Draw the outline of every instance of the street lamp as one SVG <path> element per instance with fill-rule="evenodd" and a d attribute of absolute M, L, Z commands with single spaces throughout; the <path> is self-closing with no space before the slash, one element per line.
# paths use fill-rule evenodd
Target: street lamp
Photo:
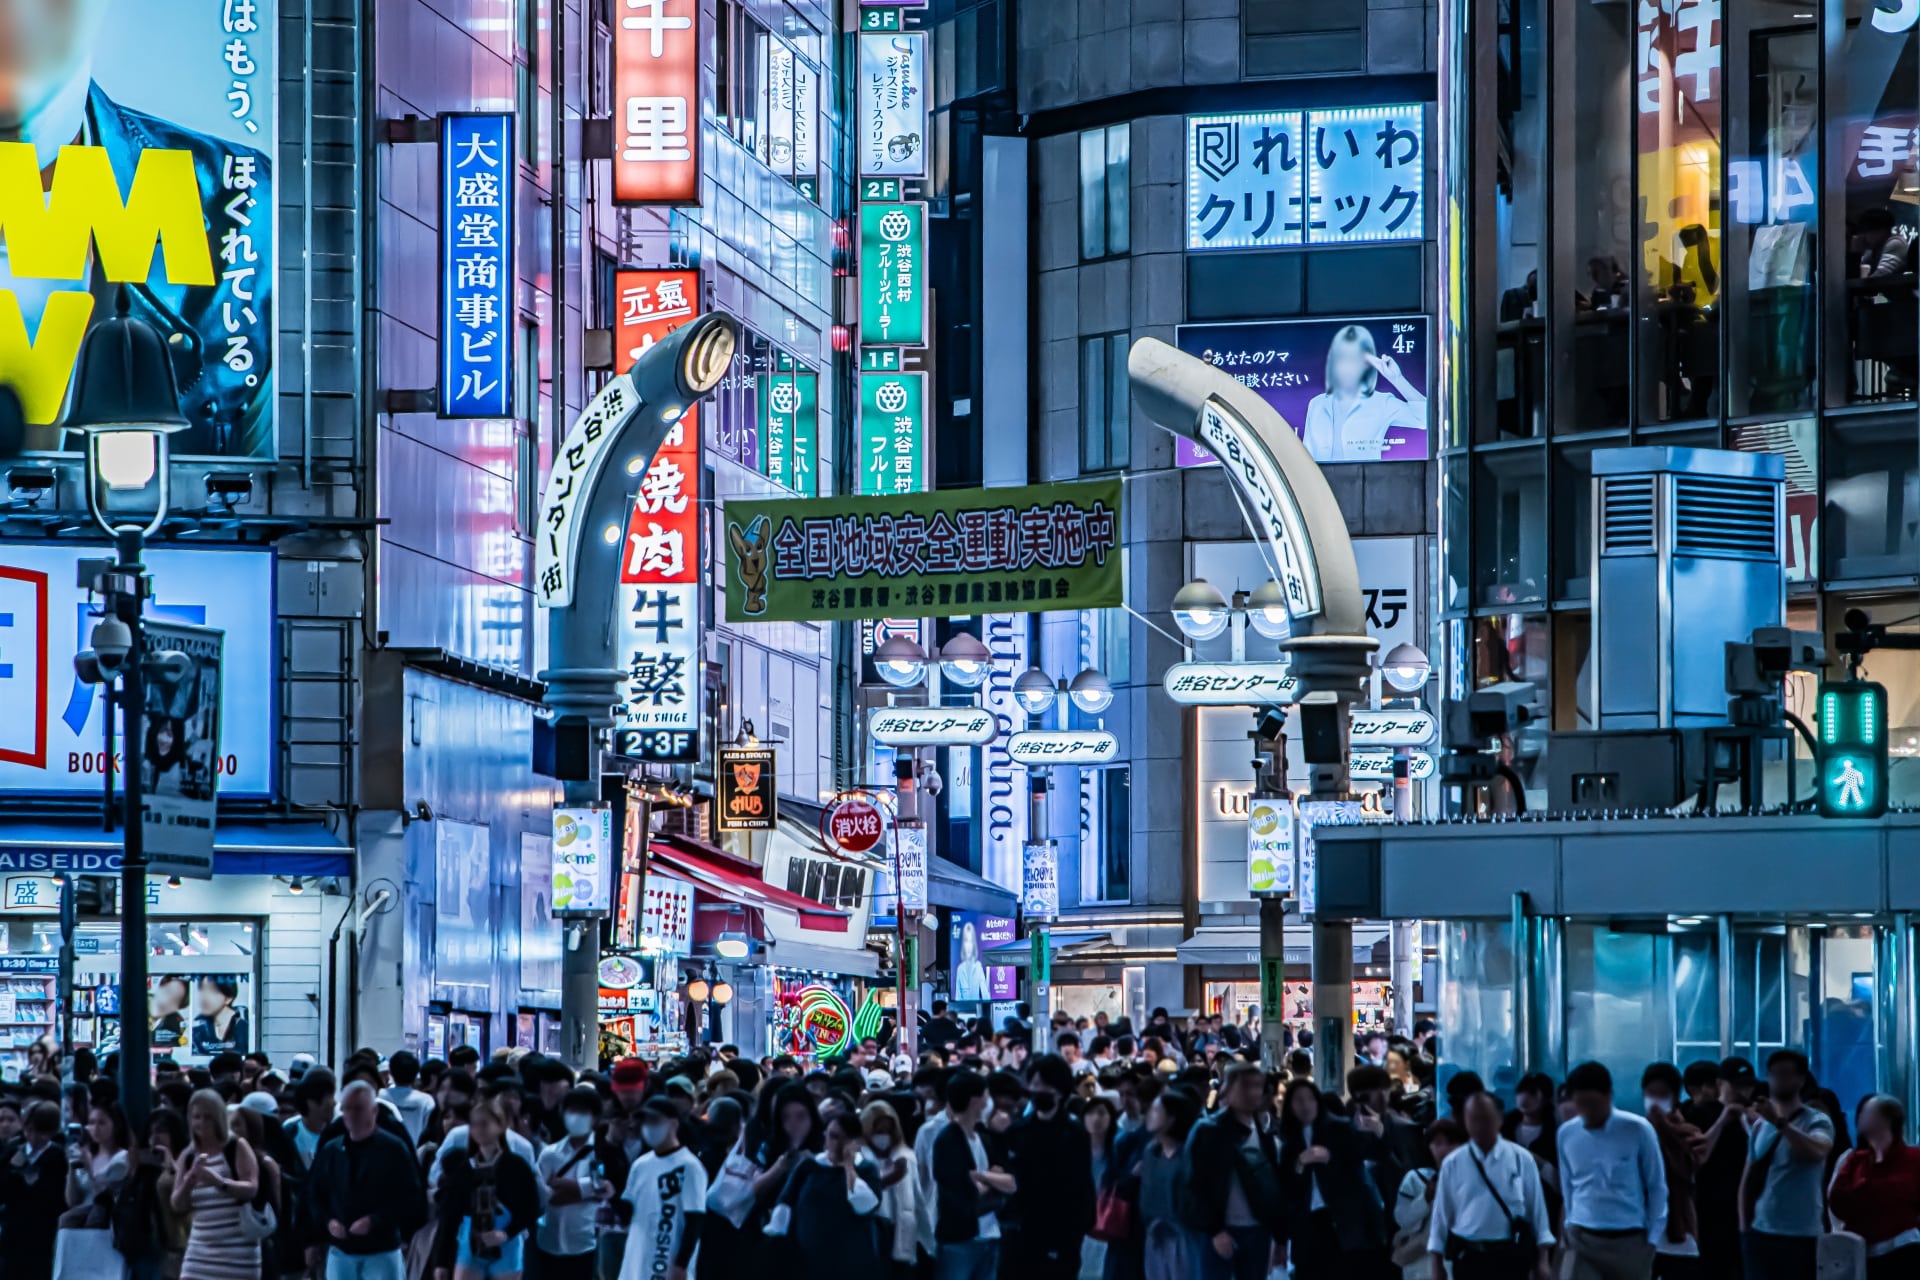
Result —
<path fill-rule="evenodd" d="M 958 632 L 940 649 L 940 662 L 944 679 L 959 688 L 972 689 L 979 687 L 989 674 L 992 660 L 991 652 L 978 637 L 966 632 Z"/>
<path fill-rule="evenodd" d="M 1402 642 L 1384 656 L 1380 668 L 1383 679 L 1395 690 L 1404 694 L 1415 694 L 1426 684 L 1431 672 L 1430 660 L 1423 650 L 1409 642 Z"/>
<path fill-rule="evenodd" d="M 1196 641 L 1210 640 L 1222 634 L 1230 624 L 1231 614 L 1228 601 L 1218 588 L 1201 577 L 1183 586 L 1173 599 L 1172 610 L 1176 624 L 1189 639 Z"/>
<path fill-rule="evenodd" d="M 143 606 L 150 589 L 142 560 L 145 541 L 165 520 L 169 498 L 168 436 L 186 427 L 166 340 L 154 325 L 130 315 L 130 293 L 123 285 L 116 294 L 116 315 L 93 328 L 82 341 L 65 428 L 86 435 L 86 488 L 89 513 L 115 544 L 117 562 L 101 580 L 108 616 L 94 632 L 95 649 L 76 656 L 76 666 L 110 682 L 118 665 L 124 767 L 122 777 L 121 991 L 127 994 L 120 1007 L 121 1102 L 134 1132 L 146 1132 L 151 1102 L 150 1034 L 145 997 L 148 980 L 143 778 L 145 687 Z"/>
<path fill-rule="evenodd" d="M 1291 623 L 1283 590 L 1275 579 L 1269 578 L 1263 585 L 1254 591 L 1248 601 L 1247 619 L 1258 634 L 1268 639 L 1277 640 L 1287 639 L 1291 632 Z"/>
<path fill-rule="evenodd" d="M 876 672 L 885 683 L 897 688 L 909 688 L 920 684 L 924 678 L 927 661 L 927 654 L 918 643 L 904 635 L 896 635 L 879 644 L 872 656 Z"/>
<path fill-rule="evenodd" d="M 1030 667 L 1014 680 L 1011 691 L 1017 703 L 1031 717 L 1041 717 L 1052 707 L 1056 699 L 1056 687 L 1053 679 L 1038 667 Z"/>
<path fill-rule="evenodd" d="M 1103 674 L 1090 668 L 1079 673 L 1068 685 L 1068 696 L 1072 703 L 1083 712 L 1089 715 L 1098 715 L 1111 705 L 1114 695 L 1110 682 Z"/>

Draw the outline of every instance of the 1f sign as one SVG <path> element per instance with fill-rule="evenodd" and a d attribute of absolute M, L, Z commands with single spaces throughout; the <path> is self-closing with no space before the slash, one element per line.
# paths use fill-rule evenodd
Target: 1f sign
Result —
<path fill-rule="evenodd" d="M 617 29 L 614 34 L 614 199 L 619 204 L 696 204 L 699 198 L 700 72 L 700 0 L 619 0 Z"/>

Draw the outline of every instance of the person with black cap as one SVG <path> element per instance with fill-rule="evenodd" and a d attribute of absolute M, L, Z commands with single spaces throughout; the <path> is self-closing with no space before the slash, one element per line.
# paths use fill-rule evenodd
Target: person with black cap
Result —
<path fill-rule="evenodd" d="M 629 1221 L 626 1247 L 618 1280 L 686 1280 L 705 1216 L 707 1176 L 697 1156 L 680 1141 L 681 1110 L 660 1096 L 647 1100 L 640 1109 L 642 1136 L 647 1150 L 634 1162 L 621 1201 Z"/>
<path fill-rule="evenodd" d="M 1704 1155 L 1695 1176 L 1695 1207 L 1704 1280 L 1739 1280 L 1744 1272 L 1740 1236 L 1740 1198 L 1747 1157 L 1748 1111 L 1760 1088 L 1752 1063 L 1741 1057 L 1729 1057 L 1719 1064 L 1717 1072 L 1718 1102 L 1710 1119 L 1698 1112 L 1690 1117 L 1698 1128 L 1705 1117 Z"/>
<path fill-rule="evenodd" d="M 1095 1199 L 1090 1142 L 1084 1129 L 1070 1118 L 1067 1105 L 1074 1083 L 1071 1069 L 1058 1054 L 1045 1053 L 1030 1060 L 1025 1070 L 1027 1108 L 1005 1134 L 1010 1170 L 1019 1186 L 1014 1196 L 1018 1231 L 1009 1242 L 1008 1274 L 1016 1280 L 1071 1280 L 1079 1271 L 1083 1241 L 1094 1220 Z"/>
<path fill-rule="evenodd" d="M 541 1149 L 535 1169 L 549 1200 L 533 1237 L 532 1272 L 543 1280 L 593 1280 L 599 1235 L 599 1219 L 602 1202 L 611 1201 L 624 1182 L 628 1163 L 619 1147 L 596 1137 L 601 1107 L 599 1093 L 589 1085 L 572 1087 L 556 1110 L 565 1136 Z"/>

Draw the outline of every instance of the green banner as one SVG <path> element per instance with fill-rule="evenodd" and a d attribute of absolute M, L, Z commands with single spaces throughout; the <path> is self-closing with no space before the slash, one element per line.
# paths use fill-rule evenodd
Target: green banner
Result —
<path fill-rule="evenodd" d="M 815 492 L 817 436 L 817 374 L 796 368 L 757 377 L 763 464 L 768 479 L 805 497 Z M 781 361 L 784 368 L 791 361 Z"/>
<path fill-rule="evenodd" d="M 910 494 L 924 489 L 925 391 L 926 373 L 893 372 L 860 374 L 859 452 L 856 474 L 857 495 Z"/>
<path fill-rule="evenodd" d="M 1052 611 L 1116 607 L 1123 603 L 1121 564 L 1121 483 L 1117 478 L 1079 483 L 808 500 L 730 500 L 725 504 L 727 615 L 729 621 L 794 621 Z"/>
<path fill-rule="evenodd" d="M 926 313 L 924 282 L 926 204 L 917 202 L 865 203 L 860 208 L 860 272 L 861 290 L 860 339 L 864 345 L 924 345 Z"/>

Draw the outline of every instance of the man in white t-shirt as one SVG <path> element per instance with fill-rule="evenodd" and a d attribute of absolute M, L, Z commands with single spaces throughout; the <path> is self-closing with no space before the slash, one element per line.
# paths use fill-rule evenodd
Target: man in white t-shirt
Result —
<path fill-rule="evenodd" d="M 681 1144 L 679 1109 L 658 1096 L 641 1106 L 642 1135 L 647 1149 L 633 1164 L 622 1199 L 632 1210 L 619 1280 L 688 1280 L 705 1209 L 707 1182 L 705 1170 L 693 1152 Z"/>

